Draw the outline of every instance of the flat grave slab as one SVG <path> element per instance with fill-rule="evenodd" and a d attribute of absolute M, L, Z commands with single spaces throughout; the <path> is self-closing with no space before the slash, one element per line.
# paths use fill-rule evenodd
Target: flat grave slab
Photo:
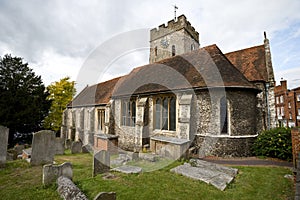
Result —
<path fill-rule="evenodd" d="M 117 167 L 111 170 L 116 171 L 123 173 L 130 174 L 142 173 L 140 172 L 142 172 L 142 168 L 134 166 L 126 165 L 122 165 L 124 166 Z"/>
<path fill-rule="evenodd" d="M 225 190 L 228 184 L 233 181 L 238 172 L 238 170 L 233 168 L 226 167 L 212 163 L 196 159 L 192 159 L 191 164 L 189 163 L 185 163 L 170 170 L 172 172 L 183 175 L 190 178 L 202 181 L 208 184 L 210 184 L 214 186 L 220 190 Z"/>

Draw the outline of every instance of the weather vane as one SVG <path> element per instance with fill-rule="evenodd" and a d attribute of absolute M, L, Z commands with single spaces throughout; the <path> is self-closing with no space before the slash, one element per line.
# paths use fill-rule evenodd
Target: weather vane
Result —
<path fill-rule="evenodd" d="M 174 18 L 175 22 L 177 18 L 176 15 L 176 9 L 177 9 L 179 8 L 175 5 L 177 4 L 173 5 L 174 7 Z"/>

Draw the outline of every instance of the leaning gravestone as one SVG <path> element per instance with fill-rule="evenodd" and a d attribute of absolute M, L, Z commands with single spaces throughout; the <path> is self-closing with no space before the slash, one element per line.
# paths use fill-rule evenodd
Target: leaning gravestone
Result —
<path fill-rule="evenodd" d="M 54 159 L 55 151 L 55 133 L 52 131 L 47 130 L 43 130 L 33 134 L 32 147 L 31 157 L 30 162 L 33 165 L 48 164 L 52 164 Z"/>
<path fill-rule="evenodd" d="M 3 126 L 0 126 L 0 167 L 5 167 L 7 155 L 7 149 L 8 141 L 9 129 Z"/>
<path fill-rule="evenodd" d="M 110 169 L 110 156 L 108 151 L 106 151 L 102 150 L 102 151 L 97 152 L 94 154 L 93 163 L 93 176 L 96 176 L 98 174 L 104 173 L 109 171 Z"/>
<path fill-rule="evenodd" d="M 93 199 L 96 200 L 116 200 L 116 193 L 114 192 L 101 192 Z"/>
<path fill-rule="evenodd" d="M 66 162 L 60 165 L 56 165 L 48 164 L 43 166 L 43 183 L 45 186 L 50 184 L 55 183 L 58 178 L 58 177 L 63 176 L 68 178 L 72 180 L 73 175 L 72 164 L 68 162 Z"/>
<path fill-rule="evenodd" d="M 71 152 L 72 154 L 81 153 L 82 149 L 82 142 L 80 141 L 74 141 L 71 146 Z"/>
<path fill-rule="evenodd" d="M 57 139 L 56 137 L 54 141 L 55 147 L 55 155 L 63 155 L 64 153 L 65 148 L 64 145 L 65 147 L 64 143 L 64 139 L 62 138 L 57 137 Z"/>

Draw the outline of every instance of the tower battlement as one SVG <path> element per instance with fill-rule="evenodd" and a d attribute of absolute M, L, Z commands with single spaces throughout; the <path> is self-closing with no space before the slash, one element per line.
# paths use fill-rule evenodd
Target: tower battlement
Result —
<path fill-rule="evenodd" d="M 158 39 L 173 32 L 177 31 L 181 29 L 185 29 L 191 36 L 193 39 L 199 43 L 199 34 L 195 29 L 190 23 L 185 16 L 186 15 L 180 15 L 176 21 L 174 19 L 169 21 L 168 22 L 167 26 L 164 24 L 162 24 L 156 28 L 151 29 L 150 34 L 150 42 L 154 40 Z"/>

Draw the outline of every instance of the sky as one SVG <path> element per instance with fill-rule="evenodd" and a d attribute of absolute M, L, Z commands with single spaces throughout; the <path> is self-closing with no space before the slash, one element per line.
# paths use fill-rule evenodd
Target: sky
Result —
<path fill-rule="evenodd" d="M 176 0 L 87 0 L 83 1 L 77 0 L 25 0 L 21 1 L 15 0 L 0 0 L 0 56 L 7 54 L 20 57 L 31 67 L 36 74 L 41 76 L 43 81 L 46 86 L 67 76 L 77 82 L 77 91 L 81 90 L 85 85 L 89 85 L 129 73 L 133 68 L 147 64 L 149 60 L 149 46 L 134 46 L 125 53 L 115 54 L 108 56 L 112 61 L 100 62 L 93 67 L 104 69 L 96 74 L 91 71 L 83 76 L 85 66 L 89 64 L 92 57 L 99 50 L 110 52 L 110 45 L 121 48 L 132 42 L 121 37 L 128 33 L 136 39 L 140 38 L 132 34 L 139 30 L 148 31 L 174 18 L 174 4 L 178 7 L 177 16 L 184 14 L 199 33 L 201 47 L 213 44 L 217 44 L 220 49 L 225 53 L 263 44 L 264 38 L 263 34 L 265 30 L 270 41 L 273 67 L 277 84 L 283 79 L 287 80 L 289 89 L 300 87 L 300 0 L 278 0 L 274 1 L 266 0 Z M 145 44 L 148 44 L 147 37 L 140 37 L 145 40 Z"/>

